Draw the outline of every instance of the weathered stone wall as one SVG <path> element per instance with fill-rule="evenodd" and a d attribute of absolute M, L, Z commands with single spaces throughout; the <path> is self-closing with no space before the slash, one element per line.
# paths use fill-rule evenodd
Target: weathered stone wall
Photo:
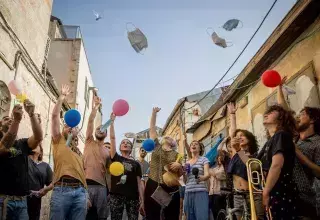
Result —
<path fill-rule="evenodd" d="M 49 162 L 49 151 L 51 143 L 50 139 L 50 129 L 51 125 L 50 116 L 53 106 L 55 102 L 55 98 L 48 88 L 41 73 L 41 70 L 44 59 L 46 45 L 48 37 L 48 30 L 52 6 L 52 0 L 30 0 L 26 1 L 10 0 L 0 0 L 0 52 L 3 57 L 0 61 L 0 80 L 7 84 L 14 79 L 15 73 L 17 80 L 31 101 L 35 103 L 36 107 L 36 112 L 41 113 L 42 123 L 42 127 L 45 135 L 43 143 L 44 153 L 44 161 Z M 25 137 L 29 137 L 32 133 L 28 116 L 25 114 L 20 126 L 18 135 L 20 138 Z M 48 219 L 48 203 L 46 198 L 44 198 L 43 206 L 44 208 L 42 211 L 43 215 L 42 219 Z M 19 50 L 22 52 L 17 67 L 13 66 Z M 16 101 L 14 96 L 11 96 L 11 109 Z M 9 111 L 1 115 L 8 115 Z"/>

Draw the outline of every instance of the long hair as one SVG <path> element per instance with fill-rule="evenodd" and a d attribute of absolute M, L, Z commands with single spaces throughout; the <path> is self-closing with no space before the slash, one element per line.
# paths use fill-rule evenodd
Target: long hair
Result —
<path fill-rule="evenodd" d="M 308 107 L 304 107 L 302 111 L 305 111 L 308 116 L 309 116 L 310 120 L 313 120 L 314 121 L 313 126 L 314 124 L 314 130 L 316 134 L 320 134 L 320 108 Z"/>
<path fill-rule="evenodd" d="M 289 133 L 294 137 L 296 135 L 297 131 L 296 126 L 296 122 L 291 112 L 288 111 L 283 108 L 282 106 L 278 105 L 272 105 L 265 111 L 265 115 L 270 113 L 274 111 L 278 112 L 279 116 L 278 117 L 277 131 L 281 130 L 285 131 Z"/>
<path fill-rule="evenodd" d="M 190 147 L 193 142 L 197 142 L 199 144 L 200 148 L 200 150 L 199 154 L 201 157 L 204 153 L 205 148 L 203 144 L 203 143 L 200 142 L 196 140 L 193 140 L 190 145 Z"/>
<path fill-rule="evenodd" d="M 241 129 L 237 129 L 235 132 L 234 136 L 236 136 L 236 134 L 240 132 L 247 138 L 248 142 L 248 150 L 251 155 L 256 154 L 254 153 L 258 152 L 258 143 L 255 136 L 254 135 L 254 134 L 247 130 Z"/>

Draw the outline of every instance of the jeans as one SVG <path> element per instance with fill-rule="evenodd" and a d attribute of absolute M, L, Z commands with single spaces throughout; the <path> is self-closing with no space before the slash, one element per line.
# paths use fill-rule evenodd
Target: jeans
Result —
<path fill-rule="evenodd" d="M 185 193 L 184 206 L 184 210 L 188 220 L 208 220 L 209 218 L 209 196 L 207 191 L 201 191 L 197 192 L 187 192 Z"/>
<path fill-rule="evenodd" d="M 85 220 L 87 211 L 87 202 L 86 189 L 82 187 L 73 188 L 73 187 L 62 186 L 54 187 L 52 195 L 50 204 L 51 208 L 50 213 L 50 220 L 66 219 L 71 220 Z"/>
<path fill-rule="evenodd" d="M 29 220 L 27 207 L 27 202 L 26 198 L 19 200 L 11 200 L 10 197 L 7 201 L 6 210 L 6 220 Z M 5 198 L 0 197 L 0 220 L 3 220 L 3 212 L 5 207 L 4 206 Z"/>
<path fill-rule="evenodd" d="M 109 212 L 108 207 L 107 209 L 108 204 L 107 193 L 107 189 L 105 186 L 99 185 L 88 185 L 89 198 L 92 206 L 91 207 L 88 211 L 87 215 L 86 220 L 96 219 L 103 220 L 107 220 Z"/>

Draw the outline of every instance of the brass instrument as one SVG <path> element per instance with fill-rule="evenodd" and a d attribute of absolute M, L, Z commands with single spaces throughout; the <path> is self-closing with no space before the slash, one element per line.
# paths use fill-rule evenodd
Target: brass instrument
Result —
<path fill-rule="evenodd" d="M 254 198 L 254 194 L 262 194 L 263 190 L 265 186 L 265 178 L 263 173 L 262 164 L 260 160 L 252 158 L 250 158 L 246 163 L 247 168 L 248 180 L 249 190 L 250 202 L 251 216 L 251 220 L 257 220 L 257 216 L 255 206 Z M 271 210 L 269 209 L 266 214 L 266 216 L 268 220 L 272 220 Z"/>

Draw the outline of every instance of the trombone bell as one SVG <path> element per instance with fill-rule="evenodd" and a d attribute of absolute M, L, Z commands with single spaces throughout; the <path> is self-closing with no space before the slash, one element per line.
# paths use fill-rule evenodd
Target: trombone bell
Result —
<path fill-rule="evenodd" d="M 254 194 L 262 194 L 264 186 L 265 186 L 265 178 L 263 173 L 262 164 L 260 160 L 253 158 L 251 158 L 246 162 L 248 179 L 249 193 L 250 200 L 251 216 L 251 220 L 257 220 L 257 216 L 255 206 L 254 198 Z M 268 220 L 272 220 L 271 210 L 269 209 L 266 214 L 266 216 Z"/>

